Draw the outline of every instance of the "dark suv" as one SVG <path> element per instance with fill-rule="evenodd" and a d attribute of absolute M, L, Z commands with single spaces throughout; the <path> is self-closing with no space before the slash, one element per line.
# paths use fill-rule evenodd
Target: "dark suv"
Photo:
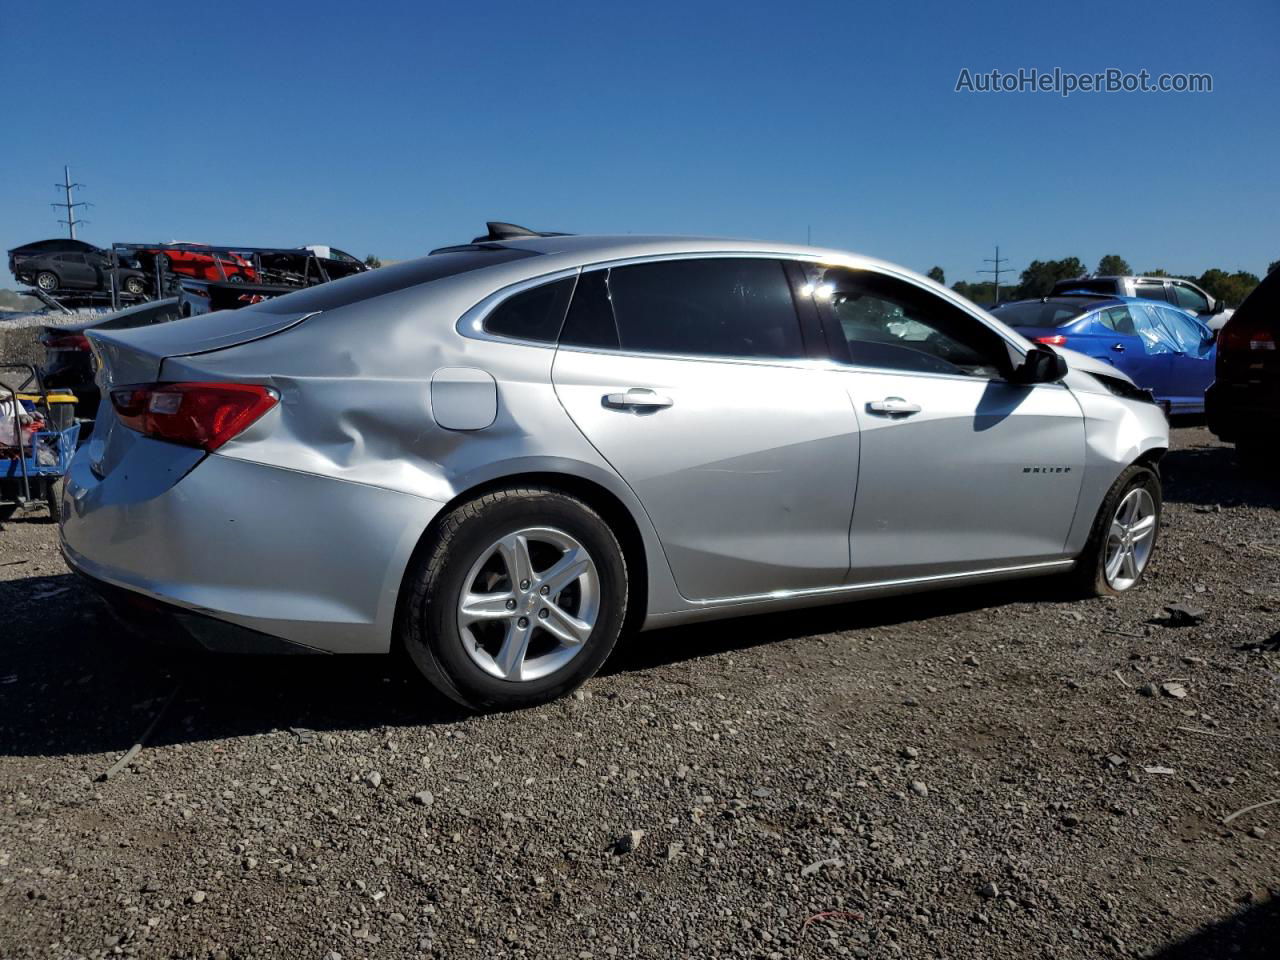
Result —
<path fill-rule="evenodd" d="M 1249 464 L 1280 462 L 1280 349 L 1280 273 L 1279 269 L 1271 272 L 1243 302 L 1219 334 L 1215 381 L 1206 392 L 1206 413 L 1210 429 L 1222 440 L 1234 442 L 1241 460 Z"/>

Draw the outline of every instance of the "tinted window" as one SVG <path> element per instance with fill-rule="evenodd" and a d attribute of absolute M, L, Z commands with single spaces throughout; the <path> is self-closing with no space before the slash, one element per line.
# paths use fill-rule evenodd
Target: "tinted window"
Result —
<path fill-rule="evenodd" d="M 1131 336 L 1138 334 L 1131 311 L 1126 305 L 1107 309 L 1099 312 L 1097 319 L 1102 326 L 1119 334 Z"/>
<path fill-rule="evenodd" d="M 581 273 L 574 291 L 572 302 L 564 323 L 560 338 L 561 345 L 616 349 L 620 344 L 610 301 L 607 269 Z"/>
<path fill-rule="evenodd" d="M 1147 282 L 1139 282 L 1135 284 L 1135 292 L 1137 297 L 1145 299 L 1167 302 L 1164 285 L 1163 283 Z"/>
<path fill-rule="evenodd" d="M 485 318 L 483 327 L 489 333 L 527 340 L 556 342 L 574 284 L 574 278 L 571 277 L 541 285 L 514 295 L 504 301 Z"/>
<path fill-rule="evenodd" d="M 1173 352 L 1176 346 L 1170 335 L 1159 319 L 1157 308 L 1135 304 L 1131 310 L 1136 331 L 1142 340 L 1145 352 L 1149 355 L 1167 354 Z"/>
<path fill-rule="evenodd" d="M 1087 303 L 1048 302 L 1038 300 L 1002 305 L 992 310 L 993 314 L 1006 324 L 1016 328 L 1041 328 L 1062 326 L 1071 323 L 1087 310 Z"/>
<path fill-rule="evenodd" d="M 478 269 L 537 255 L 534 251 L 497 247 L 493 248 L 478 248 L 436 254 L 380 269 L 356 274 L 350 277 L 291 293 L 244 309 L 277 313 L 301 313 L 334 309 L 363 300 Z"/>
<path fill-rule="evenodd" d="M 957 307 L 935 295 L 902 280 L 870 272 L 841 269 L 827 270 L 814 289 L 814 297 L 829 307 L 830 313 L 848 344 L 849 360 L 857 365 L 909 371 L 967 375 L 989 379 L 1002 376 L 1008 361 L 1008 348 L 1000 336 Z"/>
<path fill-rule="evenodd" d="M 1184 285 L 1175 283 L 1173 287 L 1174 299 L 1178 306 L 1195 313 L 1203 313 L 1208 311 L 1209 307 L 1207 298 L 1194 289 Z"/>
<path fill-rule="evenodd" d="M 796 311 L 782 263 L 778 260 L 743 258 L 710 258 L 666 261 L 611 269 L 607 283 L 623 351 L 757 358 L 796 358 L 804 355 Z"/>
<path fill-rule="evenodd" d="M 1074 279 L 1055 282 L 1052 289 L 1054 294 L 1075 291 L 1084 291 L 1100 293 L 1113 294 L 1117 292 L 1117 281 L 1106 279 Z"/>

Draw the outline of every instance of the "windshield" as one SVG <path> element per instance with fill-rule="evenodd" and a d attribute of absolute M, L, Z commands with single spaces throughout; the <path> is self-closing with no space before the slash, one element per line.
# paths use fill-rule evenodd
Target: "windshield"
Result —
<path fill-rule="evenodd" d="M 1093 304 L 1055 301 L 1029 301 L 1019 303 L 1005 304 L 993 309 L 993 314 L 1004 323 L 1015 328 L 1047 328 L 1063 326 L 1071 323 L 1092 308 Z"/>

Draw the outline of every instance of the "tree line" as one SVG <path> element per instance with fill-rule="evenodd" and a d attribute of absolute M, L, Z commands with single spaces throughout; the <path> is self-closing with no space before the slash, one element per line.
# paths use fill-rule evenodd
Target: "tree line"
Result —
<path fill-rule="evenodd" d="M 1038 298 L 1048 295 L 1057 281 L 1082 277 L 1088 273 L 1080 258 L 1068 257 L 1058 260 L 1033 260 L 1021 274 L 1017 284 L 1001 284 L 997 298 L 994 283 L 960 281 L 952 285 L 952 289 L 976 303 Z M 1234 308 L 1261 282 L 1259 277 L 1247 271 L 1239 270 L 1231 273 L 1218 268 L 1208 269 L 1198 276 L 1173 274 L 1158 268 L 1136 274 L 1124 258 L 1116 254 L 1108 254 L 1099 261 L 1095 274 L 1100 276 L 1133 275 L 1176 278 L 1192 281 L 1216 299 Z M 934 281 L 945 284 L 945 273 L 940 267 L 935 266 L 926 274 Z M 1268 274 L 1280 268 L 1280 259 L 1269 263 Z"/>

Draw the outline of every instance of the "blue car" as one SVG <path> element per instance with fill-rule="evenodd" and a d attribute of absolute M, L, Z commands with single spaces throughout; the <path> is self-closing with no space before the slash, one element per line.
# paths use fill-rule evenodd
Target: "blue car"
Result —
<path fill-rule="evenodd" d="M 1175 307 L 1146 300 L 1085 293 L 1066 293 L 1044 298 L 1004 303 L 992 309 L 993 315 L 1032 341 L 1070 349 L 1113 364 L 1153 395 L 1171 414 L 1204 412 L 1204 392 L 1214 379 L 1216 351 L 1215 334 L 1193 314 Z"/>

